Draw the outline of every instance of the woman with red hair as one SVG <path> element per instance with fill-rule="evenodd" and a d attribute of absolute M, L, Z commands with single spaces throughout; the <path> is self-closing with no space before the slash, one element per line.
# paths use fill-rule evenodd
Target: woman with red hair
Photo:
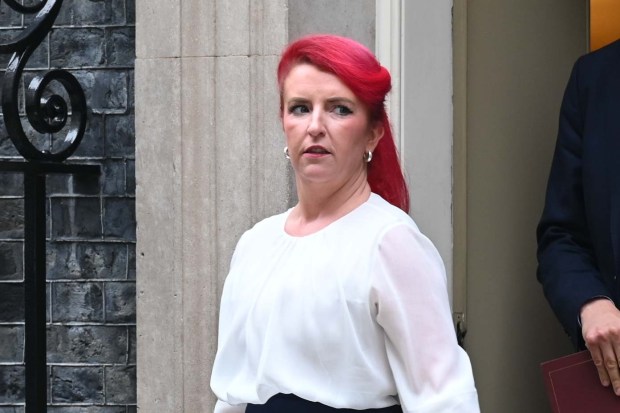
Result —
<path fill-rule="evenodd" d="M 409 197 L 383 102 L 391 87 L 390 76 L 368 49 L 353 40 L 333 35 L 313 35 L 295 41 L 284 50 L 278 69 L 282 123 L 287 143 L 285 153 L 294 170 L 299 203 L 288 211 L 261 221 L 243 235 L 236 247 L 222 296 L 217 353 L 210 385 L 219 399 L 214 412 L 290 413 L 346 411 L 440 413 L 480 412 L 469 359 L 457 343 L 452 323 L 443 262 L 433 244 L 422 234 L 408 214 Z"/>

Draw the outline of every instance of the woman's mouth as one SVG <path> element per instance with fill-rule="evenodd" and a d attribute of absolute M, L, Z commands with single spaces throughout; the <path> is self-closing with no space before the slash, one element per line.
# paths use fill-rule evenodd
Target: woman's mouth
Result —
<path fill-rule="evenodd" d="M 318 156 L 330 154 L 331 153 L 321 146 L 319 146 L 315 145 L 308 148 L 304 151 L 304 154 L 316 156 Z"/>

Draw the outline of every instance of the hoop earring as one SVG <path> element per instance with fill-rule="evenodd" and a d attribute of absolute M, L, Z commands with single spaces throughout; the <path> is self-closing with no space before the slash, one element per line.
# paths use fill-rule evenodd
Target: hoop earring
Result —
<path fill-rule="evenodd" d="M 366 163 L 370 163 L 372 159 L 373 155 L 372 151 L 367 151 L 369 152 L 364 153 L 363 158 Z"/>
<path fill-rule="evenodd" d="M 286 159 L 290 159 L 288 147 L 284 147 L 284 154 L 286 158 Z"/>

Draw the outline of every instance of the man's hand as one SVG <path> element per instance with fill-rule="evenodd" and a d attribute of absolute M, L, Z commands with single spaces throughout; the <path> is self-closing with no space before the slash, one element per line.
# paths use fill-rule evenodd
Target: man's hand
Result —
<path fill-rule="evenodd" d="M 588 302 L 582 307 L 581 312 L 582 334 L 588 349 L 597 368 L 600 380 L 603 385 L 607 387 L 611 384 L 616 395 L 620 396 L 620 311 L 615 306 L 613 302 L 605 298 L 601 298 Z"/>

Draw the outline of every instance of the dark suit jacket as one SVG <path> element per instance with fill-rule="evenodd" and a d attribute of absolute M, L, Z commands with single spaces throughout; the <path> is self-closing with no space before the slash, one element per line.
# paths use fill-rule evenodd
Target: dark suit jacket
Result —
<path fill-rule="evenodd" d="M 538 246 L 538 279 L 542 284 L 546 298 L 577 348 L 585 348 L 578 320 L 581 307 L 592 298 L 604 296 L 612 299 L 618 308 L 620 301 L 620 166 L 620 40 L 610 45 L 582 57 L 575 63 L 565 93 L 561 108 L 558 137 L 548 183 L 545 207 L 537 230 Z"/>

